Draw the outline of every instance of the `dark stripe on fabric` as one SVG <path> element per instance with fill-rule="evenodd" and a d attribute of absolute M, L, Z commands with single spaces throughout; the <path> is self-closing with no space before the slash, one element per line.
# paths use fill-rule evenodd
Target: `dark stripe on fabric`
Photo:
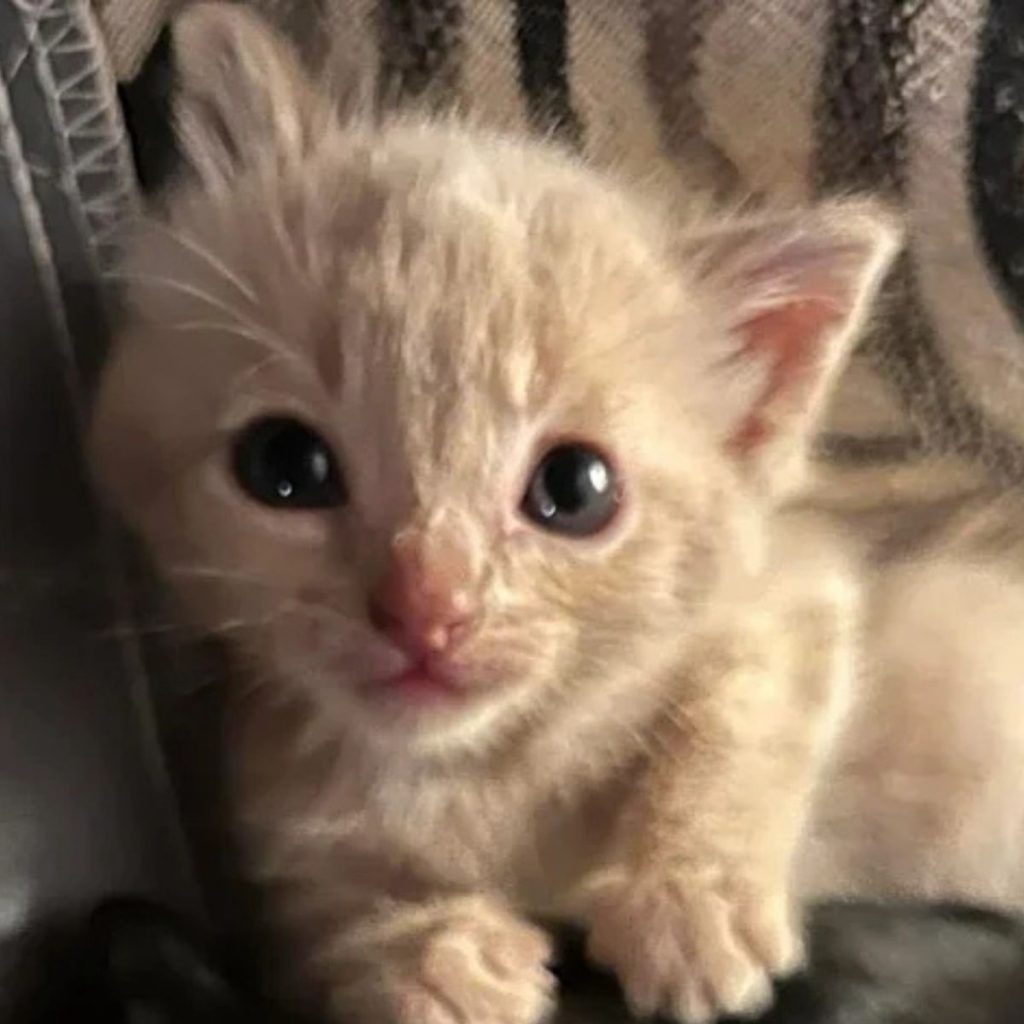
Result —
<path fill-rule="evenodd" d="M 863 189 L 899 201 L 905 195 L 908 161 L 907 86 L 920 70 L 914 44 L 916 20 L 926 8 L 928 0 L 833 0 L 818 114 L 818 151 L 819 187 L 826 193 Z M 1014 440 L 995 428 L 964 394 L 963 387 L 939 351 L 920 298 L 911 256 L 904 255 L 893 269 L 876 323 L 859 350 L 896 389 L 913 430 L 921 439 L 906 450 L 907 459 L 934 453 L 957 453 L 980 462 L 1001 482 L 1019 482 L 1024 464 L 1024 452 Z M 863 439 L 850 439 L 840 444 L 834 439 L 833 448 L 865 451 Z"/>
<path fill-rule="evenodd" d="M 575 147 L 583 146 L 583 125 L 572 104 L 569 80 L 568 33 L 568 16 L 566 0 L 512 0 L 515 4 L 515 24 L 519 61 L 519 77 L 531 122 L 536 130 Z"/>
<path fill-rule="evenodd" d="M 331 25 L 328 19 L 328 0 L 302 0 L 301 4 L 290 0 L 263 0 L 262 13 L 267 14 L 275 25 L 282 30 L 299 51 L 304 61 L 312 68 L 320 68 L 331 52 Z"/>
<path fill-rule="evenodd" d="M 462 0 L 380 0 L 377 15 L 381 65 L 379 101 L 385 108 L 411 103 L 440 109 L 453 102 L 458 90 L 463 49 L 464 14 Z"/>
<path fill-rule="evenodd" d="M 897 195 L 902 194 L 906 167 L 906 80 L 916 69 L 917 56 L 913 44 L 913 24 L 925 6 L 926 0 L 832 0 L 832 12 L 823 67 L 818 139 L 820 180 L 823 188 L 863 188 Z"/>
<path fill-rule="evenodd" d="M 852 466 L 890 462 L 905 462 L 925 453 L 921 438 L 912 434 L 860 436 L 828 432 L 817 441 L 815 456 L 823 460 Z"/>
<path fill-rule="evenodd" d="M 169 181 L 181 164 L 181 156 L 173 131 L 172 100 L 176 85 L 172 36 L 169 28 L 164 28 L 135 78 L 119 86 L 119 95 L 140 187 L 146 193 L 154 193 Z"/>
<path fill-rule="evenodd" d="M 892 382 L 915 426 L 925 440 L 920 453 L 955 453 L 968 457 L 984 466 L 997 481 L 1003 484 L 1024 482 L 1024 451 L 1016 440 L 996 427 L 968 398 L 956 374 L 939 352 L 923 311 L 923 305 L 918 295 L 911 260 L 905 255 L 891 277 L 894 293 L 900 297 L 882 321 L 881 328 L 868 338 L 869 354 Z"/>
<path fill-rule="evenodd" d="M 721 7 L 724 0 L 692 0 L 682 5 L 677 0 L 647 0 L 646 9 L 644 68 L 648 91 L 658 115 L 663 144 L 669 153 L 699 174 L 701 180 L 709 182 L 718 194 L 725 196 L 736 192 L 741 178 L 735 166 L 708 135 L 704 109 L 700 101 L 698 59 L 708 25 Z"/>
<path fill-rule="evenodd" d="M 990 0 L 982 35 L 971 106 L 970 137 L 972 173 L 971 196 L 979 234 L 991 267 L 1020 325 L 1024 328 L 1024 182 L 1022 175 L 1024 152 L 1024 7 L 1019 0 Z"/>

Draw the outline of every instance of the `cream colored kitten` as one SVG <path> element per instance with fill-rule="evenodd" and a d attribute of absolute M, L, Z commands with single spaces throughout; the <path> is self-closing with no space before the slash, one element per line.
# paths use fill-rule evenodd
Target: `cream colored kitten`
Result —
<path fill-rule="evenodd" d="M 279 39 L 240 10 L 202 4 L 178 23 L 186 59 L 181 129 L 196 178 L 169 197 L 164 217 L 143 230 L 127 261 L 132 316 L 113 353 L 98 399 L 93 447 L 100 486 L 145 542 L 174 595 L 198 630 L 224 635 L 238 672 L 229 752 L 241 831 L 251 871 L 273 897 L 296 971 L 318 982 L 340 1019 L 377 1024 L 533 1024 L 553 1003 L 548 938 L 528 920 L 535 914 L 563 916 L 588 929 L 593 957 L 615 969 L 634 1008 L 692 1022 L 763 1006 L 771 978 L 801 961 L 797 908 L 805 889 L 913 890 L 918 869 L 930 888 L 994 896 L 1017 863 L 978 873 L 978 855 L 1002 841 L 988 827 L 1014 813 L 1013 857 L 1021 799 L 978 798 L 1021 740 L 994 622 L 1024 613 L 1022 591 L 991 613 L 1001 577 L 966 560 L 895 569 L 865 592 L 861 559 L 824 517 L 793 502 L 812 428 L 897 245 L 893 225 L 873 207 L 846 203 L 744 220 L 659 209 L 555 151 L 438 123 L 339 124 Z M 956 605 L 971 624 L 966 641 L 989 640 L 980 660 L 949 629 L 928 633 Z M 968 786 L 954 787 L 966 746 L 977 754 Z M 864 597 L 876 645 L 862 650 Z M 952 683 L 976 687 L 967 708 Z"/>

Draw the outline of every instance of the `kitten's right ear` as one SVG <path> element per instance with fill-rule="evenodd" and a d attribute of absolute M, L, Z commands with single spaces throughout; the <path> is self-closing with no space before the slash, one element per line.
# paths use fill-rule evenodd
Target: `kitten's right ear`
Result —
<path fill-rule="evenodd" d="M 315 91 L 291 45 L 257 15 L 237 4 L 212 2 L 189 5 L 175 20 L 172 27 L 178 90 L 175 102 L 176 129 L 187 162 L 204 183 L 211 187 L 230 181 L 239 171 L 259 162 L 288 160 L 304 156 L 319 137 L 330 114 L 328 106 Z"/>

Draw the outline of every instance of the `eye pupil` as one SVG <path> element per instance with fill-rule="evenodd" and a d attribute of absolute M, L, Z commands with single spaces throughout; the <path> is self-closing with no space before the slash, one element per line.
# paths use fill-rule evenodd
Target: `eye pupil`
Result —
<path fill-rule="evenodd" d="M 546 506 L 552 515 L 559 510 L 569 514 L 576 513 L 586 502 L 589 492 L 594 489 L 591 484 L 591 465 L 584 450 L 566 447 L 553 453 L 548 460 L 544 474 L 544 481 L 549 497 Z"/>
<path fill-rule="evenodd" d="M 252 498 L 262 504 L 283 509 L 311 509 L 332 507 L 341 504 L 345 498 L 343 482 L 334 457 L 326 441 L 317 433 L 297 420 L 286 417 L 269 417 L 257 421 L 245 428 L 236 440 L 233 456 L 233 471 L 239 486 Z"/>
<path fill-rule="evenodd" d="M 551 449 L 543 458 L 535 471 L 522 506 L 524 515 L 548 530 L 574 536 L 586 536 L 599 532 L 613 519 L 618 507 L 618 497 L 611 467 L 599 452 L 585 444 L 564 444 Z"/>

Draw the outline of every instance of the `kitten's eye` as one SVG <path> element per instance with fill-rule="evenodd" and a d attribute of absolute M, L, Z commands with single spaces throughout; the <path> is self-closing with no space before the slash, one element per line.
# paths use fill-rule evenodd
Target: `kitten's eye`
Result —
<path fill-rule="evenodd" d="M 281 509 L 319 509 L 337 506 L 345 500 L 344 485 L 333 454 L 325 440 L 299 421 L 284 417 L 268 417 L 254 422 L 242 431 L 235 443 L 233 455 L 233 470 L 237 482 L 248 495 L 262 504 Z"/>
<path fill-rule="evenodd" d="M 522 511 L 533 522 L 550 531 L 576 537 L 593 535 L 607 526 L 615 516 L 619 500 L 618 488 L 611 466 L 599 452 L 583 444 L 567 443 L 553 448 L 544 456 L 536 468 L 522 503 Z"/>

